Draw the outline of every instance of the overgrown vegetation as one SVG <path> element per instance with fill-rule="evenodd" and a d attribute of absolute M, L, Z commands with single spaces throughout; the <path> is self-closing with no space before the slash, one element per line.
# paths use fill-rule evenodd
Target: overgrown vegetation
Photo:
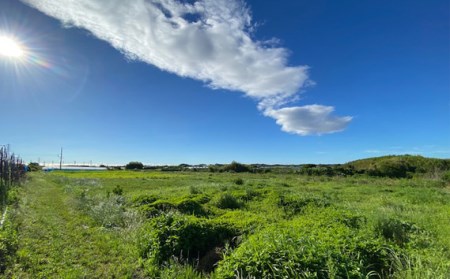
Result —
<path fill-rule="evenodd" d="M 66 277 L 115 278 L 450 278 L 450 225 L 447 220 L 450 209 L 450 191 L 445 163 L 412 169 L 408 168 L 408 175 L 393 179 L 390 175 L 373 175 L 368 171 L 360 172 L 360 161 L 351 164 L 339 166 L 341 172 L 350 168 L 353 174 L 341 175 L 299 173 L 298 168 L 275 168 L 268 172 L 204 171 L 179 170 L 172 172 L 166 170 L 32 173 L 30 180 L 25 184 L 16 218 L 20 228 L 15 247 L 13 257 L 5 257 L 5 276 L 20 278 Z M 366 167 L 380 169 L 385 159 L 376 159 Z M 404 161 L 414 167 L 414 160 L 423 160 L 414 156 Z M 335 172 L 339 167 L 328 166 Z"/>
<path fill-rule="evenodd" d="M 25 168 L 22 160 L 13 154 L 10 154 L 8 146 L 1 146 L 0 149 L 0 274 L 5 270 L 7 266 L 12 264 L 14 259 L 14 255 L 16 251 L 18 242 L 16 232 L 16 227 L 9 215 L 13 208 L 9 208 L 8 206 L 14 207 L 18 200 L 17 187 L 24 178 L 25 174 Z"/>
<path fill-rule="evenodd" d="M 10 153 L 9 148 L 0 145 L 0 211 L 3 211 L 4 206 L 7 204 L 7 198 L 8 192 L 12 187 L 18 185 L 25 175 L 25 167 L 21 159 L 15 155 Z"/>

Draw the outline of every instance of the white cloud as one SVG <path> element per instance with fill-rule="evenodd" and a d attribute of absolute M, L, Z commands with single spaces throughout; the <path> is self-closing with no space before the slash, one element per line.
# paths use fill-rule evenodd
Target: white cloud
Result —
<path fill-rule="evenodd" d="M 331 115 L 334 110 L 334 108 L 330 106 L 314 105 L 289 107 L 278 109 L 267 109 L 265 112 L 266 115 L 276 119 L 276 123 L 280 125 L 283 131 L 305 136 L 306 135 L 332 133 L 342 131 L 353 118 L 348 116 L 344 117 L 339 117 Z"/>
<path fill-rule="evenodd" d="M 240 91 L 257 100 L 260 108 L 265 114 L 274 117 L 284 130 L 301 135 L 341 131 L 351 118 L 324 117 L 311 113 L 301 113 L 303 107 L 276 109 L 295 97 L 301 88 L 310 83 L 306 66 L 288 66 L 288 49 L 273 46 L 273 40 L 267 43 L 254 40 L 251 36 L 252 25 L 250 12 L 244 2 L 239 0 L 201 0 L 195 1 L 169 0 L 57 0 L 21 0 L 46 14 L 60 20 L 66 26 L 73 26 L 86 29 L 98 38 L 106 41 L 132 59 L 140 60 L 177 75 L 203 81 L 211 87 Z M 301 123 L 318 124 L 317 128 L 308 125 L 305 131 Z M 290 114 L 288 123 L 284 120 L 286 114 Z M 325 119 L 328 123 L 319 123 Z M 329 126 L 333 130 L 325 130 Z"/>

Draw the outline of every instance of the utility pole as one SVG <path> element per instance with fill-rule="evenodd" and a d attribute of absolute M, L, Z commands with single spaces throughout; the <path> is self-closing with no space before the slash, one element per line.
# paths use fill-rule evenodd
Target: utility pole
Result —
<path fill-rule="evenodd" d="M 62 170 L 62 166 L 63 154 L 63 149 L 61 146 L 60 157 L 59 155 L 60 159 L 60 170 Z"/>

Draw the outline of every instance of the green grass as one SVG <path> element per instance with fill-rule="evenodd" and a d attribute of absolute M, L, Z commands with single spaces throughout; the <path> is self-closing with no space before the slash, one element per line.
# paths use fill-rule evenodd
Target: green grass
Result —
<path fill-rule="evenodd" d="M 108 171 L 104 172 L 60 172 L 32 174 L 19 192 L 19 207 L 14 210 L 12 222 L 17 226 L 17 250 L 14 264 L 10 264 L 3 276 L 12 278 L 261 278 L 450 278 L 450 186 L 440 180 L 423 178 L 405 179 L 376 178 L 363 176 L 341 177 L 304 176 L 293 174 L 277 174 L 135 171 Z"/>
<path fill-rule="evenodd" d="M 129 277 L 140 272 L 137 263 L 137 253 L 132 235 L 123 230 L 108 230 L 98 225 L 94 220 L 77 209 L 75 197 L 67 191 L 67 185 L 56 183 L 51 177 L 44 175 L 34 175 L 23 187 L 21 200 L 14 220 L 19 224 L 17 260 L 17 264 L 5 273 L 7 277 L 20 278 L 80 278 L 87 277 L 96 278 Z"/>

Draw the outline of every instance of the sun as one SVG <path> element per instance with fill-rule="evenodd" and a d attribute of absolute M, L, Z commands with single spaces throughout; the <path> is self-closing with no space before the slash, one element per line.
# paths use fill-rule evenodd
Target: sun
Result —
<path fill-rule="evenodd" d="M 24 56 L 25 52 L 23 48 L 20 43 L 10 37 L 0 36 L 0 56 L 4 56 L 10 58 L 15 58 L 19 59 Z"/>

